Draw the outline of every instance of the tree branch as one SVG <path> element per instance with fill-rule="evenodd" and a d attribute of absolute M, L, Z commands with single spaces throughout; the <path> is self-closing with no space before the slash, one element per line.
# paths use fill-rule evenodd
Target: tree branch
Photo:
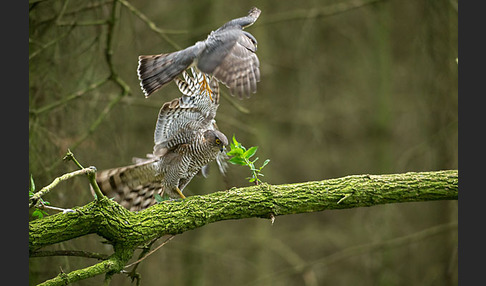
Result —
<path fill-rule="evenodd" d="M 84 206 L 75 208 L 76 212 L 60 213 L 29 222 L 29 250 L 32 255 L 43 247 L 93 233 L 97 234 L 112 243 L 115 253 L 106 260 L 84 269 L 74 271 L 68 274 L 63 273 L 49 281 L 56 285 L 90 277 L 104 273 L 108 282 L 112 275 L 121 271 L 133 254 L 134 250 L 139 246 L 167 234 L 174 235 L 218 221 L 256 217 L 271 219 L 283 215 L 329 210 L 372 206 L 381 204 L 441 200 L 458 200 L 458 170 L 447 170 L 446 171 L 412 172 L 401 174 L 373 175 L 356 175 L 333 179 L 292 184 L 274 185 L 264 184 L 227 190 L 200 196 L 192 196 L 182 201 L 161 203 L 139 212 L 130 212 L 117 203 L 103 196 Z"/>
<path fill-rule="evenodd" d="M 100 253 L 84 251 L 74 250 L 54 250 L 50 251 L 38 251 L 30 254 L 30 257 L 37 257 L 58 256 L 74 256 L 79 257 L 92 258 L 100 260 L 104 260 L 108 258 L 108 255 Z"/>
<path fill-rule="evenodd" d="M 413 172 L 401 174 L 377 175 L 357 175 L 325 180 L 293 184 L 275 185 L 265 184 L 222 191 L 202 196 L 193 196 L 179 202 L 162 203 L 136 213 L 128 211 L 115 202 L 105 198 L 74 209 L 79 210 L 74 213 L 57 214 L 29 222 L 29 247 L 32 252 L 44 246 L 57 243 L 91 233 L 96 233 L 115 244 L 119 243 L 124 244 L 139 245 L 166 234 L 178 234 L 216 221 L 254 217 L 269 218 L 271 214 L 276 216 L 336 209 L 363 207 L 391 203 L 415 202 L 435 200 L 458 200 L 458 173 L 456 169 L 447 171 Z"/>
<path fill-rule="evenodd" d="M 122 255 L 120 255 L 120 252 L 117 252 L 109 258 L 91 266 L 81 269 L 73 271 L 69 273 L 61 273 L 54 278 L 39 284 L 39 286 L 62 285 L 66 285 L 70 283 L 89 278 L 102 274 L 106 273 L 105 280 L 109 280 L 114 273 L 121 271 L 124 265 L 132 255 L 125 255 L 131 251 L 121 251 Z"/>
<path fill-rule="evenodd" d="M 72 178 L 79 175 L 88 174 L 93 174 L 97 171 L 94 167 L 90 166 L 90 167 L 68 173 L 56 178 L 52 183 L 47 186 L 46 186 L 29 198 L 29 208 L 30 208 L 36 205 L 36 204 L 40 198 L 48 193 L 54 188 L 62 181 L 64 181 Z"/>

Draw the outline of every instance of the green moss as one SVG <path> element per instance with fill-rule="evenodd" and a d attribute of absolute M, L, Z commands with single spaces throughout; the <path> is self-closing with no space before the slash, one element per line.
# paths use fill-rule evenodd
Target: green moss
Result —
<path fill-rule="evenodd" d="M 73 279 L 106 273 L 114 273 L 120 271 L 133 254 L 135 248 L 153 239 L 168 234 L 177 234 L 215 222 L 223 220 L 248 218 L 252 217 L 269 218 L 273 216 L 337 209 L 363 207 L 391 203 L 416 202 L 434 200 L 458 200 L 458 174 L 457 170 L 381 175 L 361 175 L 295 184 L 272 185 L 266 184 L 241 188 L 233 188 L 227 191 L 217 192 L 202 196 L 193 196 L 178 202 L 164 202 L 137 213 L 128 211 L 115 202 L 103 197 L 82 207 L 76 208 L 74 213 L 61 213 L 35 220 L 29 223 L 29 248 L 31 252 L 43 247 L 95 232 L 113 244 L 115 252 L 110 258 L 93 266 L 56 277 L 58 282 L 66 279 Z"/>

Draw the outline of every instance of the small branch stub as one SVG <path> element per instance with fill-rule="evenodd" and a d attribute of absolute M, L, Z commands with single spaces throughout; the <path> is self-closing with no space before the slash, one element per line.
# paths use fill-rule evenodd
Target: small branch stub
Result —
<path fill-rule="evenodd" d="M 272 213 L 270 213 L 270 218 L 272 226 L 273 225 L 275 221 L 275 215 Z"/>

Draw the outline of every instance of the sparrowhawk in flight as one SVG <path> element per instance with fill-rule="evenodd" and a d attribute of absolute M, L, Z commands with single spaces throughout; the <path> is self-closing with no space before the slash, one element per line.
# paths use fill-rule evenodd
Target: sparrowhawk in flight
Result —
<path fill-rule="evenodd" d="M 219 95 L 216 81 L 208 78 L 205 74 L 196 72 L 192 68 L 193 78 L 183 71 L 184 80 L 177 78 L 175 80 L 183 96 L 163 104 L 159 112 L 154 135 L 154 149 L 147 159 L 137 159 L 133 165 L 105 170 L 98 172 L 96 180 L 102 192 L 109 196 L 114 196 L 116 201 L 129 210 L 136 211 L 146 208 L 156 203 L 155 194 L 172 198 L 185 198 L 182 192 L 192 178 L 213 160 L 217 161 L 221 171 L 224 172 L 227 157 L 225 153 L 225 148 L 228 144 L 227 137 L 217 129 L 214 118 L 219 104 Z M 203 87 L 207 85 L 212 87 L 212 94 L 208 94 L 208 90 Z"/>
<path fill-rule="evenodd" d="M 243 29 L 253 24 L 258 18 L 261 12 L 258 8 L 253 7 L 246 16 L 231 20 L 216 30 L 211 32 L 205 41 L 200 41 L 185 49 L 176 52 L 153 55 L 139 55 L 139 63 L 137 71 L 141 87 L 146 97 L 162 87 L 191 66 L 195 66 L 200 71 L 217 79 L 229 88 L 232 95 L 236 95 L 240 98 L 248 97 L 257 90 L 257 84 L 260 80 L 259 60 L 256 54 L 257 44 L 255 37 Z"/>

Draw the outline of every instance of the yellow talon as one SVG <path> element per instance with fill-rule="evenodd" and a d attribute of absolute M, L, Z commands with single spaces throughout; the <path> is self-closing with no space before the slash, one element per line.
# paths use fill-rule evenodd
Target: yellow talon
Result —
<path fill-rule="evenodd" d="M 204 79 L 200 82 L 201 88 L 201 90 L 202 92 L 207 91 L 209 96 L 212 102 L 213 101 L 212 97 L 211 94 L 212 96 L 212 91 L 207 80 L 206 75 L 203 75 Z"/>
<path fill-rule="evenodd" d="M 181 190 L 177 187 L 175 189 L 176 191 L 182 199 L 183 199 L 187 198 L 183 195 Z"/>

